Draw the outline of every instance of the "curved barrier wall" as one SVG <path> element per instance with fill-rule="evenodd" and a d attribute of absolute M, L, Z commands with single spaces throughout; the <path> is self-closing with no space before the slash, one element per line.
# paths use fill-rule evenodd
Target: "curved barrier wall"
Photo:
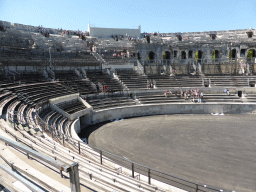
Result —
<path fill-rule="evenodd" d="M 106 165 L 127 174 L 134 178 L 139 176 L 140 180 L 146 181 L 150 184 L 172 191 L 172 190 L 189 191 L 219 191 L 221 190 L 188 181 L 153 169 L 152 169 L 107 152 L 90 146 L 82 142 L 73 138 L 77 132 L 75 124 L 79 122 L 79 120 L 72 125 L 72 137 L 66 135 L 62 135 L 52 128 L 43 124 L 44 130 L 49 132 L 52 136 L 52 138 L 56 138 L 63 142 L 63 145 L 73 145 L 78 152 L 89 157 L 102 165 Z M 83 117 L 85 121 L 90 118 L 92 123 L 99 123 L 99 122 L 127 117 L 144 116 L 148 115 L 169 114 L 186 114 L 193 113 L 197 114 L 222 113 L 230 114 L 233 113 L 256 113 L 256 104 L 242 103 L 199 103 L 197 104 L 191 103 L 167 104 L 161 103 L 163 104 L 158 104 L 138 105 L 105 109 L 96 111 Z M 163 182 L 159 181 L 159 177 L 163 179 Z"/>
<path fill-rule="evenodd" d="M 256 104 L 246 103 L 197 103 L 199 104 L 191 103 L 185 103 L 165 104 L 156 104 L 138 105 L 122 107 L 110 108 L 102 110 L 94 111 L 92 117 L 91 115 L 91 120 L 92 124 L 99 123 L 105 121 L 131 117 L 142 116 L 154 115 L 173 114 L 209 114 L 214 113 L 235 114 L 248 113 L 252 113 L 256 112 Z"/>
<path fill-rule="evenodd" d="M 111 108 L 95 111 L 89 115 L 80 118 L 81 122 L 83 121 L 89 124 L 94 124 L 99 123 L 105 121 L 131 117 L 152 115 L 175 114 L 205 114 L 218 113 L 231 114 L 256 113 L 256 104 L 252 103 L 178 103 L 170 104 L 161 103 L 159 104 L 136 105 L 121 107 Z M 150 177 L 159 176 L 164 179 L 164 183 L 159 184 L 162 186 L 165 182 L 172 186 L 177 190 L 176 186 L 177 187 L 186 191 L 220 191 L 219 189 L 215 189 L 210 187 L 191 182 L 174 176 L 151 169 L 133 162 L 127 162 L 127 160 L 119 158 L 116 156 L 105 151 L 102 156 L 106 162 L 103 164 L 109 164 L 112 158 L 119 162 L 118 164 L 125 168 L 130 163 L 131 163 L 130 167 L 132 167 L 132 176 L 133 178 L 135 173 L 140 175 L 141 179 L 145 177 L 146 179 L 147 172 L 144 170 L 149 170 L 148 175 L 148 179 L 149 183 L 151 182 Z M 136 169 L 136 170 L 133 169 L 135 164 Z M 152 181 L 156 182 L 158 181 L 153 179 Z M 76 131 L 73 129 L 74 135 Z M 108 158 L 105 157 L 108 156 Z"/>

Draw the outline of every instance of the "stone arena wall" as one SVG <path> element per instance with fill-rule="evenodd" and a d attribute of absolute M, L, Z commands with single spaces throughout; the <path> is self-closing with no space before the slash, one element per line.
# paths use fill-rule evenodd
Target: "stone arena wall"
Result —
<path fill-rule="evenodd" d="M 231 114 L 252 113 L 256 113 L 256 104 L 230 103 L 220 103 L 192 104 L 187 104 L 181 103 L 177 104 L 148 104 L 135 106 L 119 107 L 95 111 L 89 116 L 85 116 L 81 117 L 81 125 L 88 124 L 90 118 L 92 124 L 94 124 L 106 121 L 132 117 L 141 116 L 157 115 L 174 114 L 205 114 L 218 113 Z"/>

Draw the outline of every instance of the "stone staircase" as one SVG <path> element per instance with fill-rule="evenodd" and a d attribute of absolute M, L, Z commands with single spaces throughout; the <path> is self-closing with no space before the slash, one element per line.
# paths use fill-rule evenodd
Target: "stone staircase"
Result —
<path fill-rule="evenodd" d="M 100 83 L 103 87 L 103 91 L 106 92 L 112 92 L 121 91 L 123 90 L 123 86 L 121 84 L 117 79 L 113 78 L 111 78 L 108 74 L 104 74 L 101 72 L 89 72 L 88 70 L 87 75 L 87 76 L 90 80 L 92 82 L 95 84 L 96 84 Z M 99 85 L 98 88 L 100 88 Z M 104 88 L 105 86 L 105 90 Z"/>
<path fill-rule="evenodd" d="M 140 75 L 134 71 L 132 70 L 115 70 L 117 71 L 117 75 L 122 82 L 129 88 L 127 89 L 143 89 L 147 88 L 148 85 L 147 80 L 147 76 L 144 76 Z"/>

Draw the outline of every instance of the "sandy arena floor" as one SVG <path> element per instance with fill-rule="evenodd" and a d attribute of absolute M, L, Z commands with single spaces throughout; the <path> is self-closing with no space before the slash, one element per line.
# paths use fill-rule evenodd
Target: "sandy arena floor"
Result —
<path fill-rule="evenodd" d="M 163 172 L 191 181 L 212 186 L 221 189 L 238 192 L 242 191 L 247 192 L 256 192 L 256 186 L 256 115 L 226 115 L 222 116 L 204 115 L 197 115 L 174 115 L 152 116 L 134 118 L 105 124 L 91 134 L 89 138 L 89 144 L 123 157 L 125 157 L 133 161 Z"/>

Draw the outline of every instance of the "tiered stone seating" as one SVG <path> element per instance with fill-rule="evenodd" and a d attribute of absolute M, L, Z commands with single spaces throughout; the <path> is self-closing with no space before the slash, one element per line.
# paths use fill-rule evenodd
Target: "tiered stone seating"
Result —
<path fill-rule="evenodd" d="M 35 41 L 37 48 L 47 50 L 49 46 L 54 46 L 52 47 L 59 49 L 57 50 L 62 50 L 66 52 L 75 51 L 79 51 L 87 49 L 85 48 L 89 49 L 89 47 L 86 47 L 84 41 L 77 36 L 75 35 L 69 35 L 51 34 L 46 37 L 42 35 L 39 33 L 33 33 L 33 37 Z"/>
<path fill-rule="evenodd" d="M 49 47 L 52 47 L 51 55 L 52 61 L 56 66 L 70 66 L 70 64 L 80 66 L 93 66 L 100 67 L 100 62 L 89 53 L 86 51 L 89 51 L 89 47 L 85 45 L 87 43 L 75 35 L 64 35 L 52 34 L 48 37 L 44 37 L 41 33 L 35 33 L 35 30 L 28 31 L 24 31 L 22 27 L 21 29 L 13 27 L 8 29 L 4 32 L 0 31 L 0 46 L 5 47 L 0 49 L 1 54 L 0 60 L 3 64 L 11 66 L 34 66 L 36 62 L 42 66 L 48 65 L 50 56 L 49 53 Z"/>
<path fill-rule="evenodd" d="M 130 105 L 134 105 L 137 103 L 134 100 L 127 96 L 121 96 L 119 97 L 109 97 L 98 99 L 93 99 L 87 98 L 87 102 L 92 106 L 94 110 L 99 110 L 105 108 L 109 108 L 125 106 Z"/>
<path fill-rule="evenodd" d="M 35 43 L 35 44 L 34 46 L 38 49 L 42 50 L 47 51 L 48 47 L 49 48 L 48 44 L 49 42 L 48 43 L 48 38 L 45 37 L 39 33 L 33 33 L 32 36 Z"/>
<path fill-rule="evenodd" d="M 26 123 L 26 119 L 23 117 L 25 117 L 25 113 L 26 109 L 28 106 L 28 105 L 22 102 L 18 109 L 17 110 L 17 111 L 19 115 L 17 117 L 18 123 L 21 125 L 25 125 Z"/>
<path fill-rule="evenodd" d="M 70 35 L 66 35 L 52 34 L 49 36 L 49 40 L 51 40 L 53 44 L 61 44 L 65 52 L 66 51 L 73 51 L 71 50 L 79 51 L 83 49 L 85 49 L 85 45 L 82 39 L 81 40 L 78 36 Z"/>
<path fill-rule="evenodd" d="M 148 93 L 146 94 L 145 94 L 137 96 L 137 98 L 140 104 L 144 104 L 161 103 L 171 103 L 182 102 L 186 102 L 186 100 L 179 95 L 178 93 L 176 97 L 174 93 L 170 95 L 167 96 L 167 97 L 163 94 L 165 93 Z"/>
<path fill-rule="evenodd" d="M 47 114 L 45 118 L 45 121 L 50 127 L 51 123 L 51 119 L 53 116 L 59 114 L 55 111 L 51 110 L 51 112 Z"/>
<path fill-rule="evenodd" d="M 122 70 L 117 70 L 117 74 L 119 78 L 123 83 L 124 84 L 130 89 L 134 89 L 147 88 L 148 84 L 147 83 L 147 76 L 144 76 L 140 75 L 134 71 L 132 70 L 120 71 Z"/>
<path fill-rule="evenodd" d="M 148 75 L 148 79 L 157 81 L 156 82 L 156 86 L 160 88 L 167 87 L 165 88 L 172 87 L 201 87 L 203 86 L 202 79 L 201 77 L 195 76 L 176 76 L 176 77 L 164 75 Z"/>
<path fill-rule="evenodd" d="M 247 102 L 256 102 L 256 93 L 254 92 L 250 92 L 252 93 L 247 93 L 246 96 Z"/>
<path fill-rule="evenodd" d="M 77 112 L 81 110 L 86 109 L 86 106 L 82 104 L 79 100 L 73 100 L 66 102 L 58 103 L 57 106 L 64 111 L 70 114 Z"/>
<path fill-rule="evenodd" d="M 179 83 L 177 84 L 181 86 L 179 87 L 202 87 L 203 85 L 202 78 L 198 76 L 176 76 L 176 81 Z"/>
<path fill-rule="evenodd" d="M 12 103 L 8 105 L 7 112 L 5 113 L 9 112 L 8 116 L 9 115 L 13 114 L 14 116 L 15 112 L 16 110 L 17 112 L 17 107 L 18 109 L 21 103 L 21 101 L 20 101 L 16 98 Z M 17 122 L 18 121 L 17 116 L 15 116 L 14 121 Z M 16 122 L 15 125 L 16 126 L 17 126 Z"/>
<path fill-rule="evenodd" d="M 90 81 L 86 80 L 74 80 L 70 81 L 62 81 L 61 84 L 62 84 L 69 87 L 74 91 L 80 93 L 81 95 L 85 95 L 90 94 L 97 93 L 97 90 L 94 89 L 90 83 Z"/>
<path fill-rule="evenodd" d="M 242 102 L 241 98 L 237 95 L 236 94 L 232 94 L 232 93 L 229 95 L 222 93 L 224 94 L 214 94 L 206 93 L 208 94 L 204 94 L 202 101 L 203 102 Z"/>
<path fill-rule="evenodd" d="M 48 80 L 44 78 L 42 74 L 37 72 L 19 73 L 10 71 L 6 76 L 3 75 L 0 80 L 0 88 L 3 88 L 16 86 L 22 84 L 29 83 L 44 82 Z"/>
<path fill-rule="evenodd" d="M 81 143 L 81 154 L 76 153 L 77 149 L 78 148 L 74 148 L 75 151 L 73 151 L 68 148 L 61 145 L 56 145 L 55 141 L 48 138 L 49 137 L 40 138 L 35 135 L 30 135 L 22 130 L 16 131 L 9 127 L 5 127 L 10 135 L 11 136 L 16 135 L 13 139 L 17 139 L 28 146 L 31 146 L 35 151 L 42 152 L 50 158 L 56 159 L 65 164 L 69 165 L 79 160 L 79 174 L 81 186 L 81 191 L 86 190 L 89 188 L 93 191 L 111 191 L 115 190 L 130 191 L 155 191 L 155 185 L 150 185 L 145 182 L 141 180 L 133 179 L 129 176 L 115 170 L 111 167 L 105 167 L 100 164 L 96 162 L 91 160 L 85 152 L 88 151 L 90 155 L 94 155 L 96 153 L 94 151 L 88 148 L 85 144 Z M 61 191 L 58 183 L 58 186 L 50 186 L 55 191 Z M 55 172 L 59 173 L 59 170 L 51 166 L 47 166 L 46 168 L 49 168 Z M 70 146 L 68 138 L 65 142 L 65 146 Z M 88 178 L 88 174 L 93 173 L 93 179 Z M 68 176 L 68 174 L 62 173 L 66 179 Z M 57 174 L 51 179 L 56 179 Z M 44 189 L 45 185 L 40 186 Z M 117 182 L 113 182 L 113 178 Z M 69 191 L 66 188 L 65 191 Z M 158 189 L 160 191 L 164 191 L 159 189 Z M 37 179 L 40 181 L 40 178 Z M 51 183 L 54 181 L 50 181 Z M 69 185 L 68 183 L 65 184 Z"/>
<path fill-rule="evenodd" d="M 156 85 L 158 88 L 167 87 L 165 88 L 170 87 L 180 87 L 180 86 L 175 78 L 170 76 L 164 75 L 147 75 L 148 79 L 154 80 L 156 81 Z"/>
<path fill-rule="evenodd" d="M 3 99 L 1 100 L 0 105 L 0 117 L 3 115 L 4 109 L 7 105 L 7 108 L 9 104 L 13 102 L 13 101 L 17 99 L 17 96 L 13 94 L 9 95 Z"/>
<path fill-rule="evenodd" d="M 34 83 L 41 82 L 45 82 L 48 80 L 41 74 L 43 73 L 35 72 L 30 72 L 26 73 L 23 73 L 15 74 L 15 77 L 12 78 L 15 78 L 14 81 L 19 81 L 20 84 L 25 84 Z"/>
<path fill-rule="evenodd" d="M 62 86 L 61 84 L 57 83 L 42 83 L 40 84 L 34 84 L 23 86 L 13 87 L 15 88 L 9 89 L 12 91 L 21 99 L 28 104 L 35 106 L 36 104 L 37 103 L 43 100 L 47 100 L 53 98 L 65 95 L 75 93 L 70 90 Z"/>
<path fill-rule="evenodd" d="M 67 118 L 62 116 L 61 119 L 60 119 L 58 124 L 56 124 L 57 128 L 57 129 L 60 133 L 64 134 L 65 132 L 64 126 L 66 121 L 68 121 L 68 119 Z"/>
<path fill-rule="evenodd" d="M 47 123 L 47 125 L 51 127 L 55 130 L 57 130 L 69 136 L 70 136 L 70 127 L 73 121 L 69 121 L 66 117 L 64 117 L 60 114 L 58 112 L 51 110 L 53 109 L 48 108 L 47 109 L 40 114 L 39 114 L 42 119 Z"/>
<path fill-rule="evenodd" d="M 164 42 L 173 43 L 173 44 L 181 42 L 177 39 L 176 35 L 179 34 L 182 36 L 182 42 L 182 43 L 186 43 L 189 44 L 189 42 L 198 42 L 202 43 L 203 42 L 207 43 L 211 41 L 212 41 L 210 34 L 216 34 L 215 42 L 223 42 L 242 41 L 244 42 L 249 41 L 246 33 L 248 30 L 249 29 L 246 29 L 242 30 L 232 30 L 222 31 L 218 31 L 210 32 L 212 31 L 206 32 L 197 32 L 177 33 L 164 33 L 162 38 Z M 254 29 L 250 29 L 250 31 L 254 31 Z M 253 39 L 255 38 L 254 36 Z M 188 40 L 187 38 L 188 36 Z"/>
<path fill-rule="evenodd" d="M 0 90 L 0 109 L 2 114 L 3 111 L 18 111 L 19 115 L 14 119 L 17 124 L 21 124 L 18 131 L 7 129 L 12 133 L 8 136 L 14 136 L 27 145 L 45 153 L 50 156 L 68 164 L 79 161 L 79 168 L 81 179 L 81 186 L 87 186 L 97 191 L 149 191 L 162 190 L 157 188 L 152 185 L 148 185 L 140 180 L 135 180 L 125 174 L 117 172 L 109 166 L 106 169 L 104 166 L 94 162 L 84 152 L 83 156 L 54 143 L 54 138 L 50 141 L 43 138 L 37 139 L 38 135 L 31 128 L 38 126 L 35 120 L 33 113 L 35 105 L 42 101 L 52 98 L 74 93 L 77 91 L 83 94 L 95 93 L 88 80 L 80 80 L 75 74 L 67 72 L 60 75 L 56 73 L 56 77 L 61 81 L 57 83 L 44 83 L 28 85 L 28 83 L 34 83 L 40 81 L 39 74 L 29 76 L 21 74 L 13 79 L 4 79 L 0 77 L 1 88 L 8 88 L 8 90 Z M 85 64 L 87 66 L 99 66 L 99 62 L 93 56 L 86 52 L 78 55 L 68 51 L 74 51 L 76 52 L 84 46 L 81 40 L 71 36 L 50 35 L 48 39 L 40 35 L 32 38 L 29 32 L 23 32 L 24 28 L 20 25 L 15 25 L 16 29 L 12 28 L 6 32 L 0 32 L 0 45 L 4 45 L 6 50 L 1 53 L 1 60 L 4 65 L 7 59 L 10 65 L 14 64 L 16 65 L 33 64 L 32 59 L 37 59 L 40 61 L 49 59 L 48 52 L 40 51 L 36 53 L 28 50 L 35 41 L 40 49 L 47 51 L 50 44 L 53 43 L 63 49 L 64 53 L 52 53 L 52 60 L 55 65 L 59 63 L 69 66 L 75 63 Z M 133 89 L 147 88 L 147 79 L 154 79 L 157 83 L 157 87 L 202 87 L 202 79 L 198 77 L 167 77 L 141 76 L 132 71 L 126 72 L 122 72 L 118 71 L 118 76 L 128 88 Z M 173 94 L 167 97 L 162 93 L 148 93 L 138 95 L 138 100 L 134 100 L 129 97 L 110 97 L 98 99 L 88 98 L 88 102 L 97 110 L 128 105 L 158 103 L 184 102 L 187 100 Z M 70 131 L 70 125 L 73 123 L 58 113 L 48 108 L 41 112 L 42 117 L 48 125 L 59 131 L 66 134 L 65 142 L 71 142 L 67 144 L 71 149 L 77 150 L 77 144 L 72 143 Z M 245 77 L 210 77 L 212 86 L 249 86 L 250 80 L 255 81 L 255 77 L 247 76 Z M 213 94 L 205 93 L 202 102 L 244 102 L 245 98 L 241 98 L 234 94 L 229 95 L 223 94 Z M 111 87 L 111 91 L 123 89 L 120 83 L 115 84 L 111 81 L 108 81 L 109 77 L 100 73 L 88 74 L 88 76 L 95 83 L 99 82 L 103 85 Z M 245 42 L 248 40 L 244 30 L 237 30 L 235 31 L 217 32 L 217 40 L 234 40 L 234 35 Z M 209 35 L 210 31 L 203 33 L 184 33 L 183 36 L 189 36 L 189 40 L 183 45 L 185 46 L 192 41 L 204 43 L 211 42 Z M 62 105 L 61 107 L 70 114 L 83 108 L 78 104 Z M 128 61 L 127 59 L 113 58 L 111 53 L 109 59 L 106 53 L 104 58 L 110 63 L 124 63 Z M 247 102 L 256 102 L 256 94 L 249 92 L 246 96 Z M 171 34 L 169 40 L 175 43 L 179 43 L 175 34 Z M 179 68 L 179 74 L 183 74 L 187 73 L 185 64 Z M 94 179 L 90 180 L 86 177 L 92 173 Z M 81 143 L 81 150 L 89 147 Z M 27 85 L 17 86 L 19 79 L 22 83 Z M 89 184 L 94 181 L 99 183 L 93 185 Z M 23 130 L 30 132 L 33 136 L 26 133 Z M 205 81 L 210 78 L 206 76 Z M 154 41 L 159 41 L 156 37 Z M 18 59 L 19 63 L 15 63 Z M 121 86 L 117 88 L 114 86 Z"/>
<path fill-rule="evenodd" d="M 60 81 L 71 80 L 77 80 L 79 79 L 77 75 L 74 71 L 55 71 L 55 78 Z"/>
<path fill-rule="evenodd" d="M 0 38 L 1 40 L 0 45 L 2 45 L 10 47 L 18 47 L 21 49 L 26 49 L 30 47 L 33 43 L 34 42 L 32 36 L 29 32 L 22 31 L 22 30 L 9 29 L 4 32 L 1 32 L 0 30 Z"/>
<path fill-rule="evenodd" d="M 120 52 L 116 52 L 116 55 L 118 56 L 114 57 L 113 56 L 114 52 L 104 52 L 104 54 L 103 58 L 107 63 L 112 64 L 123 64 L 128 62 L 130 60 L 126 57 L 122 57 Z M 120 56 L 117 55 L 119 54 Z"/>
<path fill-rule="evenodd" d="M 99 62 L 91 53 L 87 52 L 82 52 L 81 51 L 80 56 L 83 60 L 85 66 L 93 66 L 97 67 L 98 66 L 99 68 L 100 64 L 100 60 Z"/>
<path fill-rule="evenodd" d="M 82 95 L 92 94 L 93 93 L 97 93 L 97 90 L 94 89 L 91 84 L 89 80 L 85 79 L 80 79 L 74 71 L 56 71 L 55 74 L 55 78 L 60 81 L 60 83 L 71 88 L 74 92 L 78 92 Z"/>
<path fill-rule="evenodd" d="M 43 100 L 59 96 L 56 92 L 67 93 L 68 91 L 59 83 L 40 83 L 21 86 L 12 87 L 5 91 L 0 89 L 0 98 L 6 98 L 13 92 L 18 95 L 19 101 L 16 96 L 6 104 L 6 108 L 11 111 L 18 111 L 26 117 L 17 116 L 17 122 L 21 122 L 22 126 L 17 125 L 18 130 L 16 135 L 17 137 L 21 130 L 24 136 L 25 134 L 25 139 L 29 138 L 37 142 L 30 142 L 28 146 L 42 144 L 44 148 L 50 151 L 54 150 L 53 156 L 59 159 L 63 158 L 70 163 L 79 160 L 79 169 L 82 178 L 80 182 L 84 184 L 84 173 L 87 173 L 92 170 L 94 178 L 102 178 L 102 169 L 104 169 L 103 165 L 93 164 L 91 159 L 74 153 L 69 151 L 60 145 L 53 145 L 54 139 L 58 139 L 53 137 L 50 143 L 40 136 L 40 132 L 36 132 L 35 128 L 37 124 L 33 115 L 33 110 L 34 106 L 28 105 L 22 102 L 28 102 L 25 98 L 31 98 L 35 104 Z M 95 99 L 88 97 L 88 102 L 93 106 L 95 110 L 107 109 L 108 108 L 130 105 L 142 104 L 163 103 L 190 102 L 177 95 L 173 94 L 167 97 L 165 97 L 163 93 L 146 93 L 144 94 L 137 94 L 138 100 L 134 100 L 127 96 L 125 97 L 120 96 Z M 77 151 L 77 145 L 67 141 L 71 138 L 70 127 L 72 122 L 58 113 L 49 109 L 44 109 L 40 115 L 55 131 L 59 130 L 61 133 L 65 133 L 67 137 L 63 138 L 65 145 Z M 201 102 L 241 102 L 241 99 L 237 95 L 231 94 L 230 96 L 223 94 L 204 94 L 204 98 Z M 117 177 L 123 177 L 129 183 L 124 185 L 127 191 L 143 191 L 145 188 L 148 192 L 156 190 L 151 186 L 144 184 L 140 181 L 130 181 L 131 177 L 124 176 L 120 173 Z M 104 176 L 104 180 L 109 180 L 113 179 L 114 171 L 113 174 L 108 166 L 108 172 L 111 172 L 110 175 Z M 63 110 L 74 110 L 69 108 L 70 106 L 64 105 Z M 143 189 L 137 187 L 137 182 L 140 182 L 140 187 L 144 185 Z M 111 182 L 111 187 L 116 188 L 115 182 Z M 45 98 L 44 92 L 45 92 L 51 96 Z M 68 89 L 70 94 L 74 93 Z M 75 108 L 79 106 L 71 105 Z M 63 89 L 58 88 L 58 86 L 62 87 Z M 119 189 L 122 187 L 118 184 Z M 23 123 L 23 119 L 25 119 L 25 123 Z M 47 147 L 52 146 L 52 149 Z M 66 151 L 64 155 L 59 152 L 63 153 Z M 39 150 L 39 147 L 35 149 Z M 30 134 L 29 136 L 26 132 Z"/>
<path fill-rule="evenodd" d="M 103 87 L 105 85 L 107 89 L 107 90 L 104 91 L 110 92 L 123 91 L 122 86 L 117 79 L 112 78 L 108 75 L 101 72 L 92 72 L 88 71 L 87 73 L 87 77 L 95 84 L 97 85 L 99 81 Z"/>
<path fill-rule="evenodd" d="M 51 126 L 56 128 L 58 131 L 58 127 L 60 119 L 64 118 L 63 117 L 63 115 L 59 114 L 57 114 L 53 120 Z"/>
<path fill-rule="evenodd" d="M 0 88 L 5 88 L 9 87 L 14 86 L 17 84 L 15 83 L 12 81 L 13 82 L 6 80 L 2 80 L 4 81 L 0 81 Z"/>
<path fill-rule="evenodd" d="M 233 87 L 241 87 L 239 86 L 247 87 L 249 86 L 249 82 L 251 81 L 255 82 L 256 81 L 256 77 L 254 76 L 206 76 L 204 79 L 205 82 L 209 82 L 210 79 L 211 85 L 212 86 L 216 86 Z"/>
<path fill-rule="evenodd" d="M 7 98 L 7 97 L 12 95 L 12 92 L 11 92 L 7 90 L 3 90 L 1 91 L 0 92 L 0 102 Z"/>

